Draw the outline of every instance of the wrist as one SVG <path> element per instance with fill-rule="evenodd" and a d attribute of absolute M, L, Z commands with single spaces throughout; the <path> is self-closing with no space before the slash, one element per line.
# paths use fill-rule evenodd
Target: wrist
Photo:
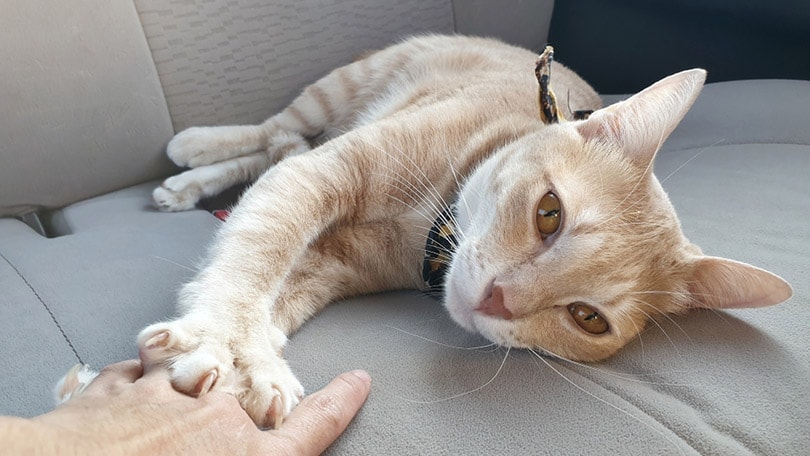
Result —
<path fill-rule="evenodd" d="M 0 417 L 0 440 L 3 446 L 3 450 L 11 454 L 76 454 L 75 447 L 71 442 L 63 438 L 57 430 L 48 425 L 43 424 L 33 420 L 17 417 Z"/>

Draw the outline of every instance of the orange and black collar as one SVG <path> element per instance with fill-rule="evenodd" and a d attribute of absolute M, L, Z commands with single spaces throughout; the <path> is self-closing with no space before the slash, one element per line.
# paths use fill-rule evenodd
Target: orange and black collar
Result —
<path fill-rule="evenodd" d="M 439 297 L 443 295 L 445 274 L 449 268 L 457 243 L 455 221 L 455 206 L 451 205 L 443 210 L 436 219 L 427 236 L 422 274 L 423 279 L 427 288 L 426 293 Z"/>

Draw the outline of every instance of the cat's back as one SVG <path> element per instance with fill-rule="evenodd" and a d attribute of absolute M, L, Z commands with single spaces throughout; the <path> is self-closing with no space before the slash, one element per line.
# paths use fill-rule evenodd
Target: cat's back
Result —
<path fill-rule="evenodd" d="M 387 79 L 402 108 L 415 104 L 429 104 L 434 101 L 457 97 L 463 97 L 473 103 L 488 105 L 487 109 L 508 109 L 512 111 L 525 111 L 528 116 L 536 116 L 538 87 L 534 71 L 538 55 L 529 50 L 507 44 L 496 39 L 455 35 L 425 35 L 413 37 L 369 56 L 368 68 Z M 602 105 L 597 92 L 575 73 L 563 65 L 554 63 L 551 83 L 561 99 L 564 114 L 570 118 L 573 110 L 596 109 Z"/>

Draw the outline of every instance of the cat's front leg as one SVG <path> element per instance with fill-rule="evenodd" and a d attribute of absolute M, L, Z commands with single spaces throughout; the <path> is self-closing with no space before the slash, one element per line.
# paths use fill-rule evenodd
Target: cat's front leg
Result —
<path fill-rule="evenodd" d="M 233 321 L 226 322 L 207 313 L 192 311 L 182 318 L 171 322 L 153 324 L 142 331 L 138 338 L 140 357 L 145 366 L 162 365 L 170 369 L 172 382 L 175 388 L 192 396 L 199 397 L 213 390 L 230 394 L 236 397 L 242 406 L 259 427 L 277 427 L 303 396 L 304 390 L 281 355 L 286 339 L 283 333 L 264 318 L 254 319 L 255 326 L 249 326 Z"/>
<path fill-rule="evenodd" d="M 313 151 L 312 155 L 292 157 L 269 171 L 249 189 L 222 228 L 212 249 L 208 263 L 195 279 L 184 287 L 179 300 L 182 317 L 174 321 L 155 324 L 145 329 L 138 338 L 140 354 L 145 366 L 160 365 L 168 368 L 174 385 L 179 390 L 195 396 L 216 390 L 233 394 L 258 425 L 278 425 L 280 420 L 299 400 L 303 390 L 280 354 L 287 338 L 273 323 L 273 316 L 281 288 L 293 265 L 306 251 L 309 245 L 337 221 L 352 217 L 359 176 L 337 152 Z"/>

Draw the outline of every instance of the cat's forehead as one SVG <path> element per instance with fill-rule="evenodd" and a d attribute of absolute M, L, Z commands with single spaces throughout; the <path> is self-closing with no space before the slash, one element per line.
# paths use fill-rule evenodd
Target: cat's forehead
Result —
<path fill-rule="evenodd" d="M 534 135 L 530 135 L 515 143 L 512 148 L 504 153 L 493 170 L 492 190 L 501 194 L 510 193 L 515 200 L 530 197 L 538 198 L 549 190 L 566 200 L 563 204 L 574 205 L 582 211 L 580 221 L 584 224 L 600 217 L 605 204 L 610 210 L 616 207 L 636 204 L 639 197 L 649 198 L 649 173 L 633 166 L 622 151 L 608 145 L 594 142 L 587 142 L 572 128 L 554 126 Z"/>

